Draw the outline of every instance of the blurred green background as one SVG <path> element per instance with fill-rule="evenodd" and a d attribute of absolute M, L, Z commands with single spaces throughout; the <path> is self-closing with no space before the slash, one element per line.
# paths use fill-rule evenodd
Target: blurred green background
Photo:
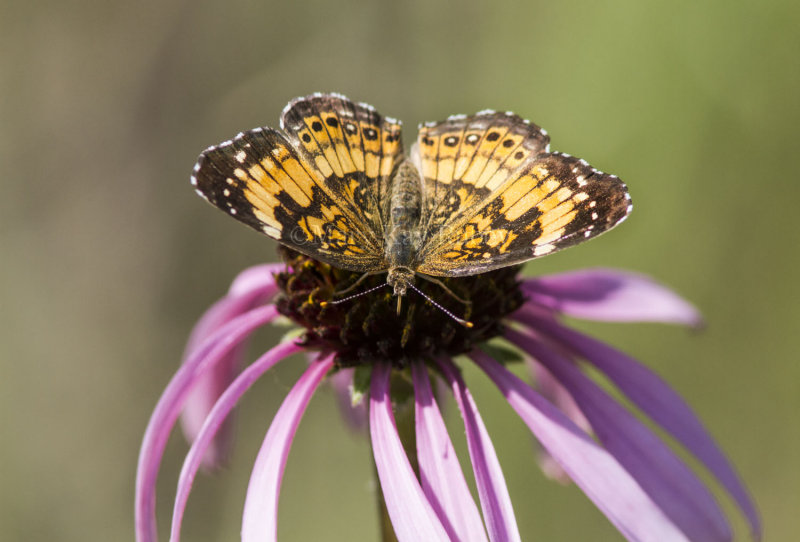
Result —
<path fill-rule="evenodd" d="M 800 529 L 800 379 L 796 335 L 800 317 L 797 150 L 800 121 L 800 5 L 796 2 L 484 2 L 258 2 L 254 1 L 32 2 L 5 0 L 0 6 L 0 374 L 0 540 L 131 540 L 135 462 L 146 421 L 178 362 L 191 325 L 243 267 L 275 258 L 274 245 L 196 198 L 187 180 L 198 153 L 207 146 L 258 125 L 274 125 L 288 99 L 315 91 L 338 91 L 406 121 L 408 144 L 418 122 L 488 108 L 511 110 L 544 126 L 552 136 L 553 148 L 577 155 L 627 181 L 637 208 L 624 226 L 591 243 L 527 265 L 526 274 L 549 273 L 592 266 L 617 266 L 651 274 L 698 304 L 710 323 L 702 334 L 658 325 L 579 324 L 583 328 L 637 356 L 664 376 L 693 405 L 747 481 L 762 512 L 768 541 L 795 540 Z M 346 430 L 327 388 L 314 399 L 296 438 L 282 489 L 279 532 L 281 540 L 373 540 L 377 531 L 368 440 Z M 536 467 L 530 434 L 495 391 L 475 370 L 466 372 L 498 450 L 525 540 L 620 540 L 619 535 L 576 488 L 548 482 Z M 189 503 L 185 540 L 236 540 L 250 467 L 273 413 L 303 367 L 299 360 L 271 372 L 249 393 L 239 411 L 237 444 L 230 468 L 199 480 Z M 159 490 L 159 520 L 165 534 L 179 468 L 187 447 L 178 435 L 168 447 Z M 268 332 L 254 341 L 253 356 L 273 343 L 278 335 Z M 728 499 L 719 494 L 741 537 L 745 526 Z M 463 448 L 457 413 L 449 408 L 454 440 Z"/>

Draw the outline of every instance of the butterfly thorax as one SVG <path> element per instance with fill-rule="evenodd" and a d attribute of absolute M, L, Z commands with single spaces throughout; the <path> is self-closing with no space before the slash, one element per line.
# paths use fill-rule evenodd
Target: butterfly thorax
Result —
<path fill-rule="evenodd" d="M 421 216 L 421 192 L 420 177 L 416 166 L 408 160 L 404 160 L 397 168 L 391 182 L 388 214 L 389 222 L 385 232 L 385 257 L 389 270 L 387 282 L 394 287 L 394 295 L 404 295 L 407 284 L 413 281 L 416 258 L 420 245 L 421 239 L 419 224 Z"/>

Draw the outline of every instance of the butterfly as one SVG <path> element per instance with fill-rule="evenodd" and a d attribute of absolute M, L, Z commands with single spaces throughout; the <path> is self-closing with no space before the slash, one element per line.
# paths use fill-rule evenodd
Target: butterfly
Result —
<path fill-rule="evenodd" d="M 470 116 L 460 115 L 422 125 L 409 154 L 404 153 L 400 121 L 379 114 L 371 105 L 353 102 L 341 94 L 316 94 L 292 100 L 281 113 L 280 130 L 267 127 L 251 130 L 202 152 L 190 180 L 199 195 L 245 224 L 299 252 L 331 266 L 367 274 L 387 272 L 387 281 L 400 301 L 417 276 L 438 282 L 434 277 L 455 277 L 479 274 L 549 254 L 601 234 L 624 220 L 633 207 L 626 187 L 618 177 L 597 171 L 584 160 L 549 150 L 548 132 L 514 114 L 486 110 Z"/>

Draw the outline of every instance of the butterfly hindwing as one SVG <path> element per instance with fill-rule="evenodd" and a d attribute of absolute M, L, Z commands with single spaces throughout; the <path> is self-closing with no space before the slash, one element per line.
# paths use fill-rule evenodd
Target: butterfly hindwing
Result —
<path fill-rule="evenodd" d="M 526 261 L 574 245 L 608 230 L 623 220 L 631 210 L 630 198 L 625 185 L 615 176 L 599 172 L 582 160 L 559 153 L 545 153 L 529 161 L 499 186 L 477 207 L 445 224 L 419 255 L 419 272 L 443 276 L 460 276 L 471 275 Z"/>
<path fill-rule="evenodd" d="M 326 187 L 321 172 L 301 157 L 281 133 L 274 129 L 264 128 L 243 133 L 231 140 L 202 152 L 191 180 L 200 195 L 219 208 L 249 226 L 308 256 L 341 268 L 359 271 L 370 271 L 382 268 L 382 249 L 366 231 L 359 216 Z"/>
<path fill-rule="evenodd" d="M 415 156 L 422 178 L 424 201 L 422 227 L 426 241 L 436 236 L 439 229 L 478 206 L 499 186 L 527 162 L 547 149 L 549 140 L 545 131 L 513 114 L 485 111 L 472 116 L 454 116 L 442 122 L 421 125 L 415 152 Z"/>
<path fill-rule="evenodd" d="M 388 192 L 392 173 L 403 155 L 400 123 L 393 119 L 385 118 L 369 105 L 355 103 L 337 94 L 320 94 L 294 100 L 285 109 L 281 118 L 281 125 L 286 130 L 290 140 L 307 162 L 314 165 L 322 175 L 325 187 L 333 194 L 344 200 L 355 215 L 364 220 L 364 229 L 373 237 L 376 245 L 382 246 L 386 218 L 382 204 Z"/>

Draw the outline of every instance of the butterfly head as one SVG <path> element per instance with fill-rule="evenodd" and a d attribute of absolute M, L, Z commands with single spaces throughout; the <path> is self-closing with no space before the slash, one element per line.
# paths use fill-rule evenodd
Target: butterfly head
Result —
<path fill-rule="evenodd" d="M 389 269 L 387 277 L 387 283 L 393 287 L 394 296 L 404 296 L 408 288 L 413 282 L 415 273 L 410 269 L 406 267 L 398 267 L 400 266 Z"/>

